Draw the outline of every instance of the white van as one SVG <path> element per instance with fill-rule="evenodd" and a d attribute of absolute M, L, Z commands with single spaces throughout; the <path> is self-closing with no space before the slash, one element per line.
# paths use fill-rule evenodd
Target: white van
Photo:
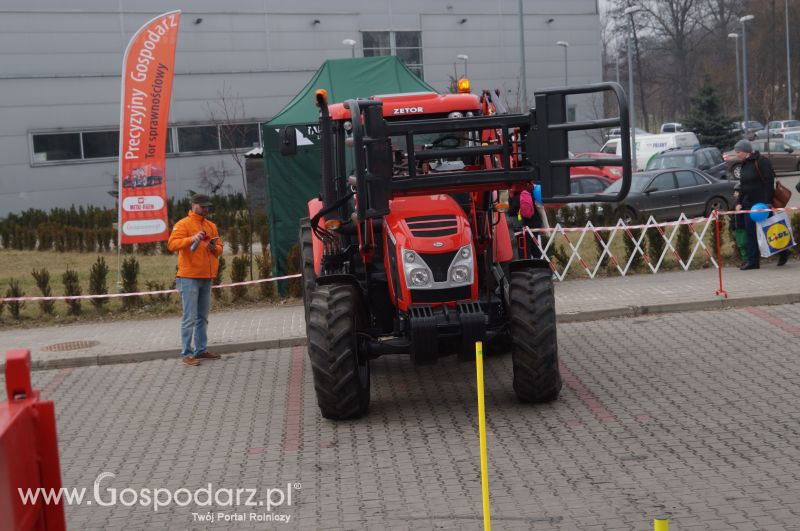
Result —
<path fill-rule="evenodd" d="M 689 132 L 683 132 L 681 133 L 674 133 L 640 136 L 636 136 L 636 156 L 637 160 L 635 166 L 639 169 L 644 169 L 647 165 L 648 160 L 654 155 L 667 149 L 679 147 L 690 147 L 699 145 L 699 141 L 695 133 Z M 621 144 L 617 138 L 609 141 L 601 148 L 602 152 L 615 154 L 621 156 Z"/>

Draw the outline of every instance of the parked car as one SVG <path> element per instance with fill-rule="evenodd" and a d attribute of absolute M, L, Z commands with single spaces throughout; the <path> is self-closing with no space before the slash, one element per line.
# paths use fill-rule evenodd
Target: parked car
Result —
<path fill-rule="evenodd" d="M 684 126 L 679 123 L 663 123 L 660 127 L 660 133 L 669 133 L 684 132 L 685 130 Z"/>
<path fill-rule="evenodd" d="M 761 130 L 756 132 L 756 138 L 763 138 L 765 139 L 773 136 L 777 134 L 782 134 L 789 131 L 800 131 L 800 120 L 780 120 L 778 121 L 771 121 Z"/>
<path fill-rule="evenodd" d="M 600 170 L 602 175 L 613 181 L 622 177 L 622 166 L 604 166 L 602 167 L 590 167 L 594 169 Z M 593 158 L 597 159 L 606 158 L 610 158 L 616 156 L 616 153 L 593 152 L 581 152 L 573 155 L 572 158 Z M 577 167 L 572 170 L 580 170 L 586 167 Z M 570 172 L 572 176 L 574 173 Z"/>
<path fill-rule="evenodd" d="M 588 173 L 571 173 L 570 178 L 571 191 L 569 192 L 573 195 L 582 194 L 597 194 L 602 192 L 612 184 L 612 180 L 602 175 Z M 581 171 L 585 172 L 586 168 L 582 167 L 580 168 L 571 168 L 574 170 L 580 169 Z"/>
<path fill-rule="evenodd" d="M 614 181 L 606 177 L 599 172 L 600 168 L 592 167 L 572 167 L 570 170 L 570 195 L 587 194 L 597 194 L 601 193 L 611 185 Z M 548 208 L 561 209 L 566 204 L 560 203 L 546 203 Z"/>
<path fill-rule="evenodd" d="M 734 122 L 732 125 L 731 130 L 751 140 L 755 138 L 757 132 L 763 129 L 764 125 L 760 122 L 752 120 L 745 122 L 742 121 L 738 122 Z"/>
<path fill-rule="evenodd" d="M 766 139 L 752 141 L 753 149 L 760 152 L 770 160 L 776 172 L 796 172 L 800 171 L 800 142 L 787 138 L 774 138 L 767 141 Z M 722 155 L 726 162 L 729 175 L 736 179 L 740 179 L 741 173 L 741 162 L 736 156 L 735 151 L 728 151 Z"/>
<path fill-rule="evenodd" d="M 733 203 L 733 182 L 729 180 L 719 180 L 697 169 L 667 169 L 661 170 L 639 172 L 633 175 L 630 192 L 624 203 L 625 207 L 622 219 L 627 223 L 635 221 L 640 215 L 646 218 L 652 215 L 656 220 L 665 221 L 677 219 L 682 212 L 689 217 L 708 215 L 713 210 L 727 210 Z M 618 192 L 623 184 L 620 180 L 611 184 L 604 192 L 610 194 Z"/>
<path fill-rule="evenodd" d="M 726 179 L 728 175 L 728 168 L 722 154 L 718 148 L 711 146 L 700 146 L 691 148 L 672 148 L 655 155 L 647 163 L 646 170 L 654 170 L 670 168 L 693 168 L 701 170 L 719 179 Z"/>
<path fill-rule="evenodd" d="M 621 128 L 617 127 L 609 129 L 606 133 L 606 140 L 616 139 L 620 137 Z M 635 136 L 644 135 L 650 135 L 651 133 L 639 128 L 635 128 Z"/>
<path fill-rule="evenodd" d="M 646 167 L 649 160 L 652 156 L 665 150 L 678 147 L 687 148 L 699 145 L 699 141 L 694 132 L 683 132 L 681 133 L 667 133 L 655 135 L 648 135 L 640 137 L 636 136 L 636 160 L 634 165 L 634 169 L 642 169 Z M 609 140 L 601 149 L 602 152 L 609 152 L 612 146 L 619 157 L 622 153 L 619 139 L 614 140 Z"/>

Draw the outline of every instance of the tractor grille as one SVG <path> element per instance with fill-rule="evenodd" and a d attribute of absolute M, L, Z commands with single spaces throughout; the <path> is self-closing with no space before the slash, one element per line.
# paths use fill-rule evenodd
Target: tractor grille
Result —
<path fill-rule="evenodd" d="M 434 282 L 442 282 L 446 281 L 449 268 L 457 252 L 456 250 L 455 252 L 451 252 L 435 254 L 419 253 L 419 255 L 429 267 L 433 274 L 433 278 Z"/>
<path fill-rule="evenodd" d="M 462 286 L 464 287 L 442 289 L 420 290 L 411 289 L 411 302 L 417 304 L 424 303 L 447 302 L 451 302 L 471 299 L 471 286 Z"/>
<path fill-rule="evenodd" d="M 433 215 L 429 216 L 423 216 L 407 218 L 406 222 L 413 236 L 418 237 L 435 237 L 448 236 L 457 234 L 457 220 L 455 216 L 443 215 Z"/>

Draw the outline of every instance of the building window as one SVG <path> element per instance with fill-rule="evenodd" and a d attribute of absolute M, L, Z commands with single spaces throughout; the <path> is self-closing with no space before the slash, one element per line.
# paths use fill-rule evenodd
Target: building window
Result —
<path fill-rule="evenodd" d="M 32 159 L 33 165 L 113 159 L 118 156 L 119 142 L 119 130 L 98 130 L 63 133 L 35 133 L 31 135 L 33 152 Z M 242 123 L 240 124 L 196 126 L 169 126 L 166 132 L 165 147 L 167 154 L 215 151 L 231 149 L 247 149 L 260 146 L 260 123 Z M 176 137 L 178 149 L 174 149 Z"/>
<path fill-rule="evenodd" d="M 56 134 L 39 134 L 33 135 L 33 158 L 34 162 L 43 162 L 82 159 L 81 148 L 80 133 L 58 133 Z"/>
<path fill-rule="evenodd" d="M 419 77 L 423 78 L 421 31 L 364 31 L 362 37 L 363 53 L 365 57 L 389 55 L 394 55 Z"/>
<path fill-rule="evenodd" d="M 382 32 L 362 32 L 363 48 L 363 53 L 365 57 L 391 55 L 390 32 L 386 31 Z"/>
<path fill-rule="evenodd" d="M 220 150 L 219 135 L 218 127 L 214 125 L 207 126 L 197 126 L 177 127 L 178 137 L 178 148 L 179 152 L 214 151 Z"/>
<path fill-rule="evenodd" d="M 102 131 L 100 132 L 85 132 L 81 133 L 83 145 L 83 153 L 85 159 L 101 158 L 116 157 L 118 153 L 119 143 L 119 131 Z"/>
<path fill-rule="evenodd" d="M 224 125 L 220 126 L 220 137 L 222 145 L 222 149 L 251 148 L 260 146 L 259 137 L 259 129 L 258 124 L 244 124 Z"/>

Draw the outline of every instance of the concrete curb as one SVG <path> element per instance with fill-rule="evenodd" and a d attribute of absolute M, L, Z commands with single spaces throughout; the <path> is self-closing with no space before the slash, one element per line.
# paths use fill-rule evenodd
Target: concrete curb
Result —
<path fill-rule="evenodd" d="M 557 320 L 561 324 L 610 319 L 693 311 L 719 310 L 755 306 L 764 306 L 800 303 L 800 292 L 780 295 L 759 296 L 736 298 L 633 306 L 569 313 L 558 313 Z M 145 352 L 113 354 L 102 354 L 90 356 L 32 361 L 32 370 L 47 370 L 139 362 L 179 358 L 180 348 Z M 301 336 L 257 341 L 209 345 L 214 353 L 226 354 L 249 351 L 302 346 L 306 346 L 306 336 Z M 0 363 L 0 372 L 4 371 L 5 363 Z"/>

